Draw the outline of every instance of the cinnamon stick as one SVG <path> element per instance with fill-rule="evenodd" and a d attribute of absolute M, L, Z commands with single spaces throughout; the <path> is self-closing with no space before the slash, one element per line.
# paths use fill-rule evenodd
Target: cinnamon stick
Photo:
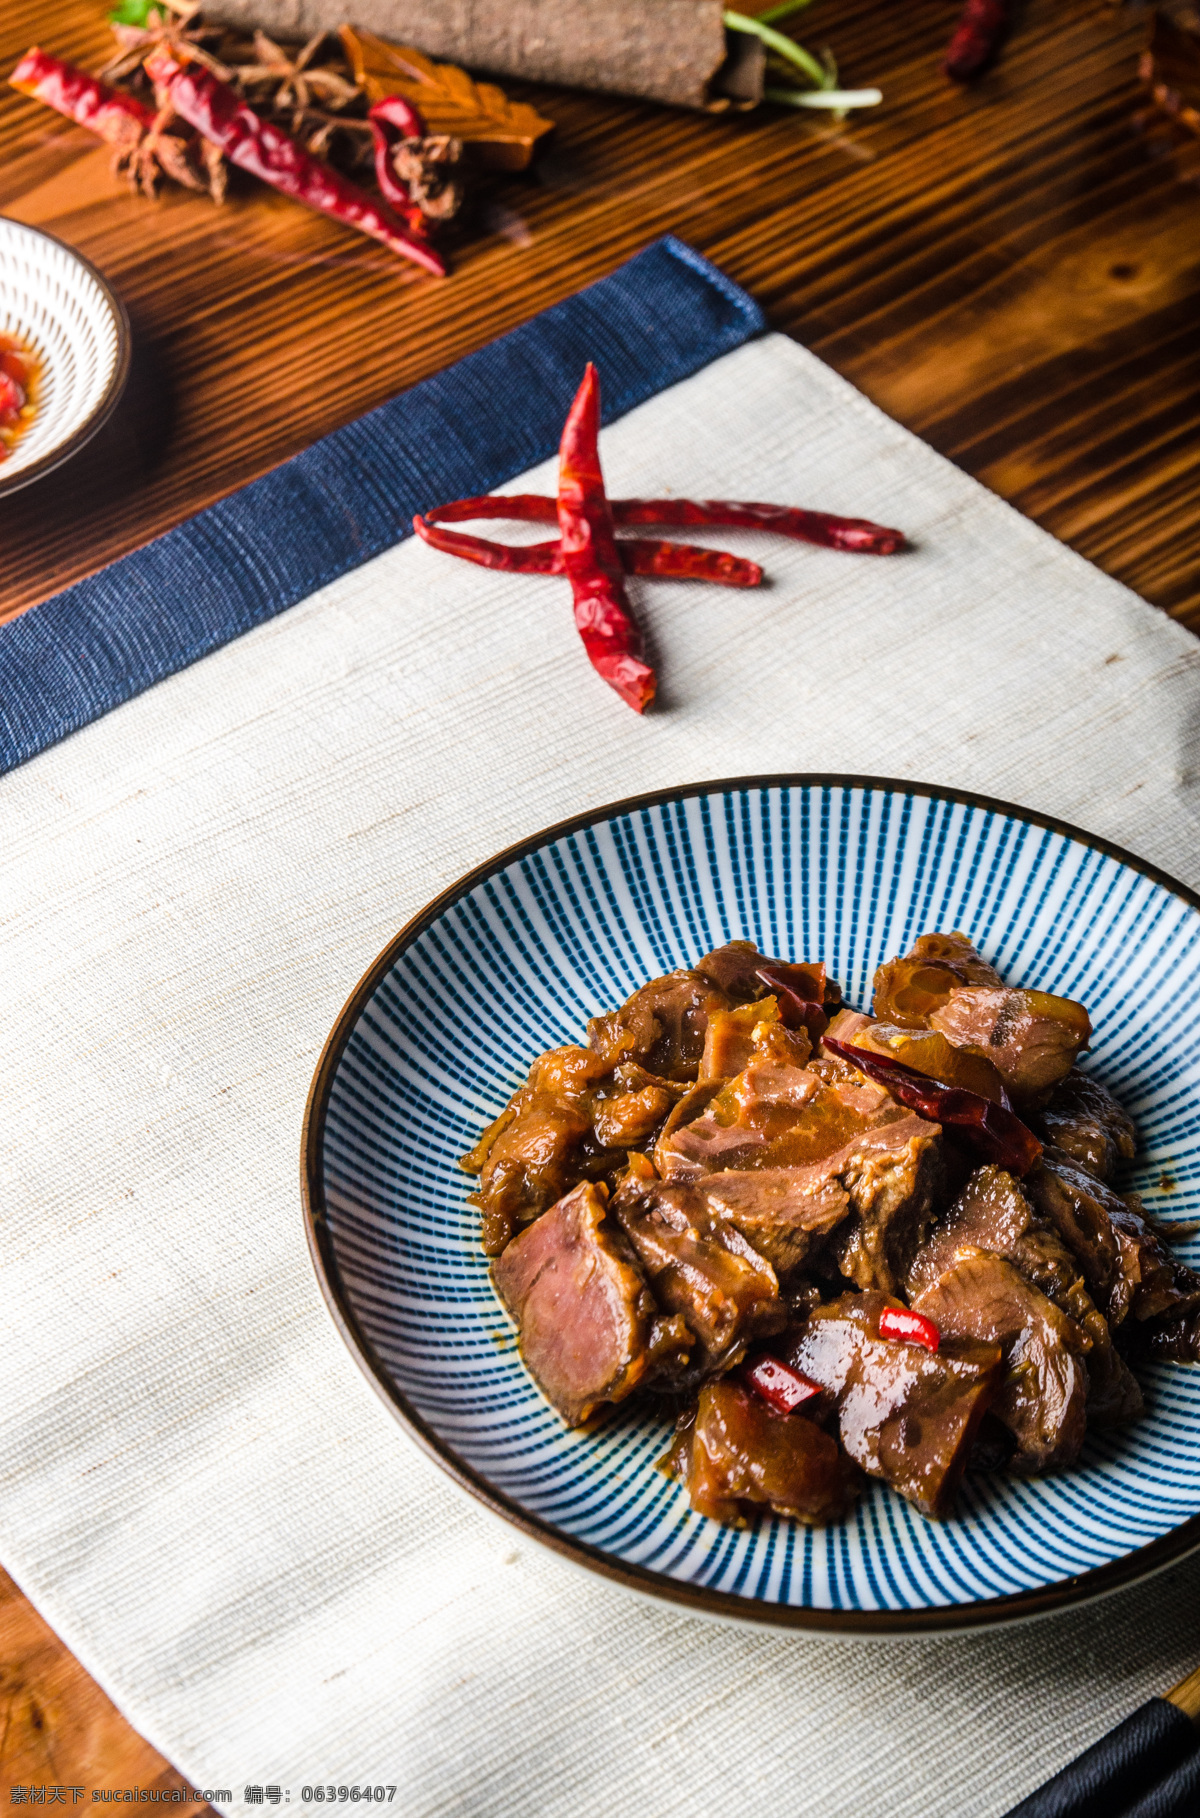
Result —
<path fill-rule="evenodd" d="M 350 11 L 352 25 L 440 59 L 492 74 L 614 93 L 710 111 L 752 107 L 762 98 L 765 58 L 762 43 L 746 34 L 725 31 L 722 0 L 355 0 L 349 9 L 345 0 L 205 0 L 204 19 L 250 31 L 257 26 L 273 37 L 300 39 L 344 24 Z"/>

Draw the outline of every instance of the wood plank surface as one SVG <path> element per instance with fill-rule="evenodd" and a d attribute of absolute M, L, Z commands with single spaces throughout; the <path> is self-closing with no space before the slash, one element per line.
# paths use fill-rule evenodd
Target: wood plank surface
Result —
<path fill-rule="evenodd" d="M 1200 367 L 1200 190 L 1134 126 L 1144 15 L 1097 0 L 1030 0 L 1000 66 L 970 91 L 948 84 L 937 68 L 957 0 L 818 0 L 803 35 L 831 42 L 849 84 L 879 83 L 886 103 L 841 128 L 780 109 L 721 119 L 549 89 L 526 91 L 560 128 L 537 174 L 498 183 L 473 231 L 463 231 L 448 281 L 413 276 L 384 250 L 240 178 L 223 210 L 179 190 L 154 204 L 129 195 L 109 176 L 107 153 L 81 130 L 15 93 L 0 98 L 0 209 L 75 243 L 103 269 L 127 302 L 137 338 L 133 376 L 124 405 L 96 443 L 63 472 L 0 504 L 0 617 L 28 605 L 186 517 L 339 425 L 611 269 L 664 230 L 683 234 L 760 297 L 774 326 L 800 338 L 911 429 L 1151 601 L 1200 630 L 1200 566 L 1194 553 L 1200 467 L 1194 424 Z M 0 68 L 34 41 L 98 68 L 108 48 L 101 0 L 9 0 L 0 15 Z"/>
<path fill-rule="evenodd" d="M 361 413 L 610 270 L 666 230 L 683 235 L 757 295 L 775 327 L 801 339 L 901 421 L 1079 551 L 1200 632 L 1200 459 L 1195 426 L 1200 380 L 1200 190 L 1183 159 L 1165 153 L 1134 124 L 1144 17 L 1098 0 L 1030 0 L 999 68 L 967 92 L 948 84 L 937 68 L 958 0 L 820 0 L 803 25 L 806 42 L 832 44 L 848 85 L 881 85 L 886 103 L 842 127 L 777 109 L 725 120 L 544 88 L 523 91 L 559 128 L 536 174 L 499 182 L 453 247 L 454 273 L 443 283 L 416 276 L 371 243 L 237 178 L 224 209 L 178 191 L 152 203 L 131 196 L 109 174 L 107 153 L 78 128 L 8 90 L 0 96 L 0 211 L 74 243 L 103 270 L 128 305 L 135 337 L 132 379 L 115 419 L 69 468 L 0 503 L 0 617 L 10 616 L 152 537 Z M 165 1785 L 172 1770 L 133 1733 L 10 1583 L 0 1575 L 0 1795 L 10 1782 Z M 0 71 L 33 42 L 97 69 L 109 53 L 102 0 L 6 0 L 0 12 Z"/>

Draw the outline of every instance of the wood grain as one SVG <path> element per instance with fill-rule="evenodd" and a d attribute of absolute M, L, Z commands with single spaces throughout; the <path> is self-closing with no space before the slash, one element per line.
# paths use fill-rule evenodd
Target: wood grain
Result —
<path fill-rule="evenodd" d="M 224 210 L 179 192 L 152 204 L 126 194 L 107 173 L 107 156 L 86 134 L 15 93 L 0 98 L 0 209 L 70 240 L 98 263 L 128 302 L 137 344 L 127 400 L 94 446 L 64 471 L 0 505 L 5 562 L 0 617 L 30 604 L 168 527 L 336 427 L 609 270 L 665 230 L 683 234 L 758 295 L 775 326 L 802 339 L 901 421 L 1094 561 L 1194 628 L 1200 629 L 1200 566 L 1194 553 L 1200 474 L 1195 422 L 1200 363 L 1200 192 L 1134 128 L 1142 20 L 1101 0 L 1031 0 L 1000 67 L 970 91 L 946 83 L 937 66 L 958 0 L 880 7 L 875 0 L 825 0 L 805 21 L 811 42 L 826 31 L 849 83 L 879 82 L 886 104 L 842 129 L 779 110 L 724 120 L 551 89 L 524 90 L 560 127 L 538 175 L 498 183 L 443 284 L 412 275 L 384 252 L 277 196 L 239 182 Z M 107 52 L 102 0 L 9 0 L 0 19 L 0 68 L 35 40 L 97 68 Z"/>
<path fill-rule="evenodd" d="M 1002 64 L 971 91 L 954 88 L 937 71 L 959 0 L 823 0 L 805 22 L 805 40 L 830 39 L 848 85 L 880 84 L 886 104 L 843 128 L 778 110 L 718 120 L 595 96 L 511 85 L 559 124 L 536 174 L 499 183 L 454 249 L 454 272 L 443 284 L 417 277 L 368 242 L 240 180 L 223 210 L 180 192 L 150 204 L 123 191 L 90 136 L 18 95 L 0 94 L 0 211 L 58 234 L 94 259 L 127 302 L 136 338 L 131 385 L 112 423 L 70 467 L 0 504 L 0 617 L 9 616 L 152 537 L 361 413 L 605 273 L 667 230 L 687 237 L 760 298 L 774 326 L 801 339 L 908 427 L 1146 598 L 1200 632 L 1200 457 L 1195 422 L 1200 383 L 1200 190 L 1134 126 L 1142 21 L 1099 0 L 1029 0 Z M 169 1785 L 172 1771 L 132 1731 L 11 1584 L 0 1575 L 0 1772 L 13 1782 Z M 7 71 L 32 41 L 98 69 L 109 51 L 103 0 L 7 0 L 0 12 L 0 69 Z"/>
<path fill-rule="evenodd" d="M 62 1813 L 76 1805 L 91 1807 L 91 1789 L 107 1787 L 171 1790 L 187 1788 L 187 1783 L 150 1745 L 141 1739 L 21 1594 L 11 1579 L 0 1569 L 0 1796 L 8 1806 L 12 1786 L 63 1788 Z M 176 1809 L 205 1818 L 217 1818 L 210 1805 L 190 1800 Z M 82 1799 L 74 1800 L 71 1788 L 82 1788 Z"/>

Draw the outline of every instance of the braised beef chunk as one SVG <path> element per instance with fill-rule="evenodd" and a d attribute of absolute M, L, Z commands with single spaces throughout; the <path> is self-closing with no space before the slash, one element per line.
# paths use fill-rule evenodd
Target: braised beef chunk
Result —
<path fill-rule="evenodd" d="M 1085 1008 L 1074 1001 L 1031 990 L 1016 990 L 1001 986 L 971 985 L 953 989 L 944 1003 L 929 1014 L 930 1026 L 946 1035 L 954 1045 L 983 1052 L 996 1068 L 1018 1109 L 1038 1106 L 1067 1077 L 1080 1050 L 1087 1045 L 1093 1031 Z"/>
<path fill-rule="evenodd" d="M 740 1360 L 751 1342 L 781 1331 L 787 1316 L 774 1270 L 720 1211 L 687 1183 L 675 1185 L 629 1175 L 613 1199 L 613 1212 L 627 1235 L 660 1308 L 683 1317 L 704 1355 L 692 1358 L 692 1368 L 727 1369 Z"/>
<path fill-rule="evenodd" d="M 483 1247 L 489 1255 L 499 1254 L 520 1224 L 538 1216 L 604 1160 L 593 1138 L 592 1109 L 597 1087 L 608 1074 L 604 1062 L 586 1049 L 568 1047 L 549 1051 L 533 1063 L 527 1085 L 519 1090 L 460 1166 L 481 1178 L 474 1201 L 483 1212 Z"/>
<path fill-rule="evenodd" d="M 913 1309 L 932 1319 L 943 1336 L 976 1339 L 1001 1346 L 1005 1370 L 990 1409 L 1013 1435 L 1017 1444 L 1009 1469 L 1026 1474 L 1069 1466 L 1076 1460 L 1085 1435 L 1088 1374 L 1082 1360 L 1092 1345 L 1086 1333 L 1001 1257 L 979 1250 L 966 1250 L 951 1269 L 911 1302 Z"/>
<path fill-rule="evenodd" d="M 884 1308 L 901 1304 L 882 1293 L 847 1294 L 815 1310 L 781 1353 L 789 1364 L 834 1395 L 840 1436 L 847 1453 L 870 1475 L 880 1477 L 929 1516 L 947 1514 L 965 1469 L 978 1425 L 999 1382 L 1002 1368 L 999 1345 L 949 1337 L 936 1352 L 879 1337 L 879 1320 Z"/>
<path fill-rule="evenodd" d="M 659 1171 L 674 1179 L 739 1170 L 791 1170 L 804 1194 L 815 1199 L 833 1188 L 845 1193 L 853 1216 L 840 1240 L 837 1259 L 843 1272 L 862 1287 L 878 1286 L 890 1291 L 897 1286 L 930 1221 L 939 1154 L 939 1127 L 905 1112 L 885 1091 L 851 1069 L 830 1083 L 818 1070 L 779 1063 L 751 1064 L 714 1097 L 701 1118 L 673 1130 L 661 1140 L 654 1154 Z"/>
<path fill-rule="evenodd" d="M 1134 1355 L 1139 1358 L 1200 1364 L 1200 1304 L 1190 1306 L 1182 1302 L 1177 1308 L 1135 1328 L 1131 1335 L 1131 1345 Z"/>
<path fill-rule="evenodd" d="M 669 1467 L 684 1477 L 693 1509 L 728 1525 L 743 1526 L 747 1516 L 766 1506 L 781 1515 L 814 1525 L 841 1519 L 854 1503 L 862 1479 L 833 1437 L 803 1415 L 777 1415 L 740 1383 L 725 1377 L 701 1388 L 697 1410 L 668 1456 Z"/>
<path fill-rule="evenodd" d="M 693 1341 L 682 1319 L 661 1316 L 623 1232 L 607 1215 L 605 1189 L 584 1182 L 514 1238 L 492 1266 L 492 1278 L 500 1298 L 518 1324 L 521 1357 L 545 1395 L 569 1426 L 581 1425 L 603 1403 L 620 1401 L 651 1374 L 685 1364 Z"/>
<path fill-rule="evenodd" d="M 906 1284 L 911 1303 L 972 1250 L 986 1251 L 1004 1259 L 1088 1335 L 1089 1419 L 1110 1427 L 1138 1418 L 1144 1406 L 1136 1379 L 1113 1345 L 1108 1324 L 1095 1305 L 1080 1274 L 1079 1264 L 1053 1225 L 1039 1217 L 1014 1176 L 990 1164 L 975 1171 L 957 1200 L 934 1228 L 915 1259 Z"/>
<path fill-rule="evenodd" d="M 1142 1322 L 1200 1304 L 1200 1278 L 1172 1258 L 1147 1218 L 1136 1195 L 1122 1197 L 1056 1151 L 1047 1149 L 1041 1166 L 1027 1178 L 1026 1186 L 1038 1210 L 1054 1224 L 1079 1261 L 1091 1293 L 1113 1328 L 1130 1317 Z"/>
<path fill-rule="evenodd" d="M 588 1025 L 589 1047 L 612 1068 L 625 1061 L 634 1061 L 653 1074 L 675 1081 L 694 1081 L 703 1051 L 709 1014 L 732 1006 L 728 996 L 695 970 L 682 969 L 647 983 L 632 994 L 621 1007 L 591 1020 Z"/>
<path fill-rule="evenodd" d="M 685 1479 L 694 1509 L 737 1525 L 764 1508 L 808 1523 L 840 1519 L 857 1493 L 860 1469 L 882 1479 L 928 1514 L 946 1514 L 965 1466 L 1030 1473 L 1070 1467 L 1089 1427 L 1125 1424 L 1144 1412 L 1130 1358 L 1200 1362 L 1200 1276 L 1171 1256 L 1162 1228 L 1109 1184 L 1136 1152 L 1133 1122 L 1104 1086 L 1074 1064 L 1092 1033 L 1083 1004 L 1007 984 L 961 932 L 926 933 L 876 972 L 873 1017 L 845 1007 L 820 961 L 781 962 L 738 940 L 646 985 L 588 1026 L 588 1046 L 549 1050 L 461 1165 L 479 1178 L 475 1194 L 496 1289 L 517 1320 L 525 1364 L 568 1425 L 642 1387 L 691 1405 L 664 1466 Z M 1016 1129 L 1024 1141 L 993 1149 L 1009 1166 L 983 1165 L 956 1125 L 943 1137 L 938 1108 L 952 1121 L 968 1108 L 987 1132 Z"/>
<path fill-rule="evenodd" d="M 985 1055 L 965 1048 L 956 1048 L 941 1031 L 933 1029 L 909 1030 L 896 1025 L 858 1019 L 865 1024 L 853 1037 L 840 1037 L 869 1052 L 895 1060 L 934 1081 L 972 1092 L 999 1104 L 1005 1103 L 1006 1090 L 998 1069 Z"/>
<path fill-rule="evenodd" d="M 759 951 L 751 941 L 733 941 L 706 955 L 696 962 L 694 970 L 728 998 L 731 1003 L 743 1003 L 764 996 L 764 987 L 757 974 L 759 968 L 776 963 Z"/>
<path fill-rule="evenodd" d="M 1040 1116 L 1040 1131 L 1046 1141 L 1087 1172 L 1104 1181 L 1110 1181 L 1120 1161 L 1132 1161 L 1137 1151 L 1134 1122 L 1100 1081 L 1075 1069 L 1052 1092 Z"/>
<path fill-rule="evenodd" d="M 754 1061 L 775 1062 L 803 1068 L 809 1059 L 812 1045 L 806 1030 L 788 1029 L 779 1018 L 777 1000 L 773 995 L 762 1000 L 711 1014 L 698 1076 L 701 1081 L 716 1078 L 728 1079 L 738 1074 Z"/>
<path fill-rule="evenodd" d="M 772 1266 L 780 1280 L 790 1282 L 796 1272 L 827 1252 L 826 1240 L 848 1214 L 849 1196 L 839 1182 L 819 1176 L 811 1182 L 806 1170 L 785 1168 L 748 1171 L 725 1171 L 671 1184 L 679 1190 L 688 1192 L 732 1224 Z"/>
<path fill-rule="evenodd" d="M 963 985 L 1001 985 L 1000 975 L 982 959 L 964 933 L 926 933 L 917 938 L 908 954 L 882 964 L 874 975 L 873 1015 L 881 1021 L 909 1028 L 926 1027 L 931 1012 L 943 1004 L 953 989 Z"/>

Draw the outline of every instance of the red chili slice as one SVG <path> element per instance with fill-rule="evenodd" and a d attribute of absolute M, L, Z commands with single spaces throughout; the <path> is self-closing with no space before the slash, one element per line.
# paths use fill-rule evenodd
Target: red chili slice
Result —
<path fill-rule="evenodd" d="M 907 1309 L 888 1307 L 880 1314 L 879 1327 L 880 1336 L 886 1339 L 921 1345 L 932 1353 L 937 1353 L 940 1343 L 940 1332 L 935 1323 L 923 1315 Z"/>
<path fill-rule="evenodd" d="M 761 1357 L 743 1372 L 745 1380 L 767 1404 L 779 1413 L 789 1414 L 821 1393 L 821 1387 L 780 1360 L 768 1355 Z"/>
<path fill-rule="evenodd" d="M 921 1074 L 889 1056 L 880 1055 L 825 1036 L 823 1048 L 845 1060 L 888 1089 L 897 1100 L 923 1118 L 943 1124 L 968 1140 L 995 1164 L 1019 1176 L 1027 1174 L 1041 1158 L 1042 1145 L 1033 1133 L 1010 1109 L 963 1088 L 955 1087 Z"/>

